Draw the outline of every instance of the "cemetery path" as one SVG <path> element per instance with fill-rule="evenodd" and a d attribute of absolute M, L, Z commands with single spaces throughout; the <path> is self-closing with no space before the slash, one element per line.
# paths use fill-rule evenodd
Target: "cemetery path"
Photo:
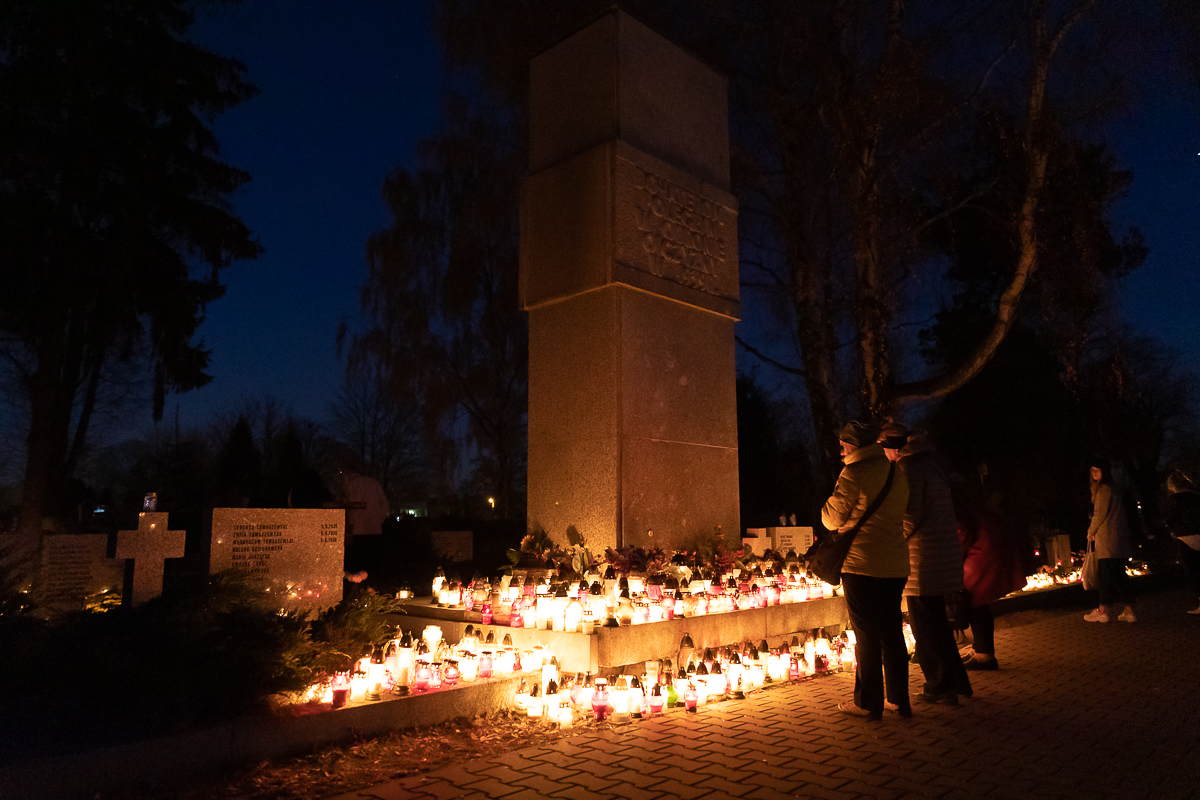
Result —
<path fill-rule="evenodd" d="M 852 677 L 842 675 L 770 689 L 743 700 L 714 704 L 693 715 L 675 711 L 654 719 L 620 725 L 581 728 L 578 733 L 492 757 L 469 759 L 421 775 L 392 780 L 337 796 L 331 800 L 405 800 L 409 798 L 631 798 L 911 798 L 1177 798 L 1200 796 L 1200 738 L 1194 731 L 1200 715 L 1200 617 L 1184 614 L 1194 600 L 1181 590 L 1168 590 L 1141 599 L 1137 623 L 1087 624 L 1079 610 L 1029 611 L 998 617 L 996 635 L 1000 672 L 971 672 L 976 694 L 953 707 L 915 702 L 921 684 L 919 668 L 910 669 L 915 714 L 907 721 L 889 713 L 878 723 L 842 716 L 835 707 L 851 695 Z"/>

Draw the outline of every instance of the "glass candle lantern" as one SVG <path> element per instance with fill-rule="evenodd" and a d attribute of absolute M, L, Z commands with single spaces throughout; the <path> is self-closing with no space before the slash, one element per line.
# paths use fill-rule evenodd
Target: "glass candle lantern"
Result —
<path fill-rule="evenodd" d="M 684 704 L 685 708 L 688 713 L 696 713 L 698 709 L 699 699 L 699 694 L 697 688 L 694 683 L 689 682 L 683 694 Z"/>
<path fill-rule="evenodd" d="M 575 598 L 569 600 L 564 610 L 563 616 L 564 622 L 564 630 L 569 633 L 579 632 L 582 626 L 584 611 L 579 599 Z"/>
<path fill-rule="evenodd" d="M 609 702 L 609 698 L 606 679 L 599 678 L 596 680 L 591 702 L 594 716 L 596 720 L 603 721 L 608 714 Z"/>
<path fill-rule="evenodd" d="M 432 582 L 432 602 L 437 603 L 439 600 L 441 590 L 446 582 L 445 575 L 443 569 L 439 566 L 434 575 Z"/>
<path fill-rule="evenodd" d="M 628 717 L 630 708 L 629 701 L 629 694 L 627 680 L 625 676 L 621 675 L 614 680 L 611 686 L 609 704 L 611 707 L 614 718 L 619 720 L 623 718 Z"/>
<path fill-rule="evenodd" d="M 494 665 L 492 651 L 488 650 L 484 650 L 481 654 L 478 661 L 478 676 L 482 679 L 490 679 L 494 673 Z"/>
<path fill-rule="evenodd" d="M 461 679 L 465 682 L 470 683 L 475 681 L 478 677 L 478 673 L 479 661 L 478 657 L 471 653 L 460 654 L 459 663 L 459 668 L 461 672 Z"/>
<path fill-rule="evenodd" d="M 419 693 L 428 690 L 430 682 L 432 678 L 432 667 L 429 662 L 419 661 L 416 666 L 414 687 Z"/>
<path fill-rule="evenodd" d="M 444 683 L 448 686 L 455 686 L 458 682 L 461 673 L 458 660 L 448 660 L 442 671 Z"/>
<path fill-rule="evenodd" d="M 656 682 L 650 690 L 650 694 L 647 700 L 649 711 L 652 716 L 660 713 L 663 711 L 666 699 L 661 686 Z"/>
<path fill-rule="evenodd" d="M 545 712 L 546 708 L 545 696 L 541 692 L 541 686 L 535 684 L 529 687 L 529 699 L 526 708 L 526 714 L 531 718 L 539 718 Z"/>
<path fill-rule="evenodd" d="M 366 695 L 369 700 L 376 701 L 382 699 L 382 693 L 384 689 L 387 674 L 382 647 L 375 646 L 367 670 L 367 684 Z"/>
<path fill-rule="evenodd" d="M 638 678 L 635 676 L 631 679 L 628 691 L 629 701 L 629 709 L 631 717 L 635 719 L 642 719 L 646 700 L 643 687 Z"/>
<path fill-rule="evenodd" d="M 530 691 L 528 683 L 526 679 L 522 678 L 514 697 L 514 704 L 518 711 L 526 711 L 528 706 Z"/>
<path fill-rule="evenodd" d="M 344 707 L 348 701 L 351 689 L 351 678 L 349 671 L 337 672 L 331 681 L 331 705 L 335 709 Z"/>

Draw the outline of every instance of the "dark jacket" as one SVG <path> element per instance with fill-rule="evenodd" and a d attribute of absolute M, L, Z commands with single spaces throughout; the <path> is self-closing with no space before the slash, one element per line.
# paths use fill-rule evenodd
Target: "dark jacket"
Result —
<path fill-rule="evenodd" d="M 1171 536 L 1179 539 L 1185 544 L 1200 551 L 1200 494 L 1189 490 L 1170 494 L 1166 502 L 1166 526 Z"/>
<path fill-rule="evenodd" d="M 900 464 L 909 485 L 909 499 L 904 521 L 904 533 L 908 542 L 910 562 L 910 575 L 904 591 L 905 596 L 936 596 L 945 595 L 963 588 L 963 560 L 950 488 L 931 448 L 923 439 L 912 439 L 901 452 Z"/>

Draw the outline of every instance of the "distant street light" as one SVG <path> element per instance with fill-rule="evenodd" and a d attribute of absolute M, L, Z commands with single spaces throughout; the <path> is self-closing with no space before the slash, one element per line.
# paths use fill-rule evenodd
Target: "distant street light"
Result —
<path fill-rule="evenodd" d="M 495 505 L 495 501 L 494 497 L 488 497 L 487 500 L 491 508 L 494 509 Z"/>

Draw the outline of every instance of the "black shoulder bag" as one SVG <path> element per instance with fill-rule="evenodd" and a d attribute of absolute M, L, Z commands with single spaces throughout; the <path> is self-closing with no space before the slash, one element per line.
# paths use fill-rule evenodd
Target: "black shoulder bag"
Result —
<path fill-rule="evenodd" d="M 881 491 L 852 528 L 844 532 L 830 531 L 811 547 L 806 555 L 809 560 L 809 570 L 823 581 L 835 586 L 841 584 L 841 571 L 846 557 L 859 530 L 877 510 L 890 491 L 896 464 L 891 463 L 886 481 Z"/>

